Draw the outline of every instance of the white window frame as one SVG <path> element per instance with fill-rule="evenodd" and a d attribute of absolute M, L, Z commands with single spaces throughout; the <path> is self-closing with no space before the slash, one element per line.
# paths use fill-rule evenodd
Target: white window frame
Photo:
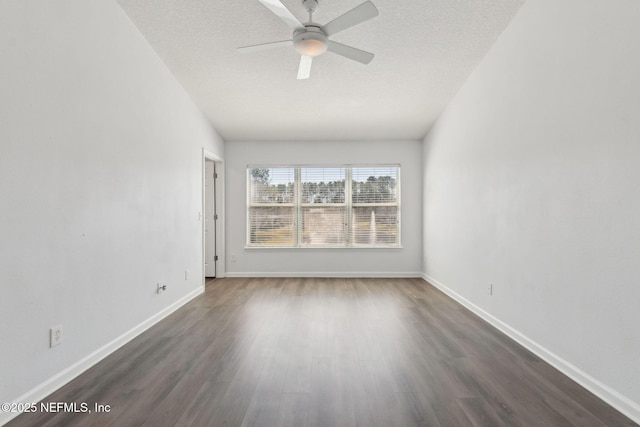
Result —
<path fill-rule="evenodd" d="M 326 165 L 273 165 L 255 164 L 246 166 L 246 231 L 245 249 L 390 249 L 397 249 L 402 248 L 401 241 L 401 164 L 368 164 L 358 165 L 348 164 Z M 293 245 L 269 245 L 250 243 L 250 212 L 251 208 L 270 207 L 270 204 L 251 203 L 251 178 L 250 173 L 252 169 L 272 169 L 275 168 L 294 168 L 294 218 Z M 302 210 L 306 207 L 323 207 L 328 208 L 345 206 L 345 243 L 338 245 L 303 245 L 302 240 Z M 396 207 L 397 211 L 396 225 L 397 229 L 396 242 L 392 244 L 358 244 L 353 241 L 353 235 L 352 220 L 354 207 L 367 207 L 365 206 L 378 207 Z M 305 168 L 343 168 L 345 172 L 345 204 L 330 203 L 316 204 L 302 203 L 301 196 L 301 171 Z M 396 168 L 397 177 L 395 182 L 396 192 L 396 202 L 388 203 L 352 203 L 352 168 L 386 168 Z M 272 206 L 288 207 L 292 204 L 275 204 Z"/>

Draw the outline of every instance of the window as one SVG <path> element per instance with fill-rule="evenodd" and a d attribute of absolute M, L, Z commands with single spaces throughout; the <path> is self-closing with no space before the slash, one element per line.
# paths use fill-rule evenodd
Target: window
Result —
<path fill-rule="evenodd" d="M 302 248 L 321 247 L 343 248 L 348 247 L 400 247 L 400 170 L 399 166 L 376 166 L 284 167 L 269 167 L 251 166 L 247 168 L 247 247 L 298 247 Z"/>
<path fill-rule="evenodd" d="M 249 177 L 248 240 L 251 245 L 262 246 L 294 246 L 296 241 L 295 224 L 296 210 L 294 202 L 294 168 L 251 168 L 248 173 Z"/>

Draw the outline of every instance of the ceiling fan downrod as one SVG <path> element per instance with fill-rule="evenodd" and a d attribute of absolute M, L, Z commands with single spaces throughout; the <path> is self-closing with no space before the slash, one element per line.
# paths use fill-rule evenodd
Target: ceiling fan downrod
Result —
<path fill-rule="evenodd" d="M 318 1 L 316 0 L 303 0 L 303 8 L 308 12 L 309 16 L 309 23 L 313 22 L 312 16 L 314 12 L 315 13 L 318 7 Z"/>

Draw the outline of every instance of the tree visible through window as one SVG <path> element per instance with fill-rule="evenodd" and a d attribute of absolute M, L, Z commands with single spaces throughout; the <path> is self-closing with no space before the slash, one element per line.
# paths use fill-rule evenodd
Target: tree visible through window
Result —
<path fill-rule="evenodd" d="M 398 166 L 367 166 L 357 167 L 335 166 L 331 167 L 248 167 L 247 174 L 247 246 L 252 247 L 400 247 L 400 170 Z"/>

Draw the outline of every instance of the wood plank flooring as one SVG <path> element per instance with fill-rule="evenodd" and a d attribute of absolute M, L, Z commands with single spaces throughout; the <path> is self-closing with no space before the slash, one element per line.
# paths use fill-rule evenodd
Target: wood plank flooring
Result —
<path fill-rule="evenodd" d="M 26 413 L 10 422 L 8 426 L 310 426 L 401 426 L 633 426 L 637 425 L 421 279 L 228 278 L 214 280 L 207 285 L 206 292 L 43 401 L 87 403 L 92 410 L 95 403 L 111 406 L 109 413 Z"/>

